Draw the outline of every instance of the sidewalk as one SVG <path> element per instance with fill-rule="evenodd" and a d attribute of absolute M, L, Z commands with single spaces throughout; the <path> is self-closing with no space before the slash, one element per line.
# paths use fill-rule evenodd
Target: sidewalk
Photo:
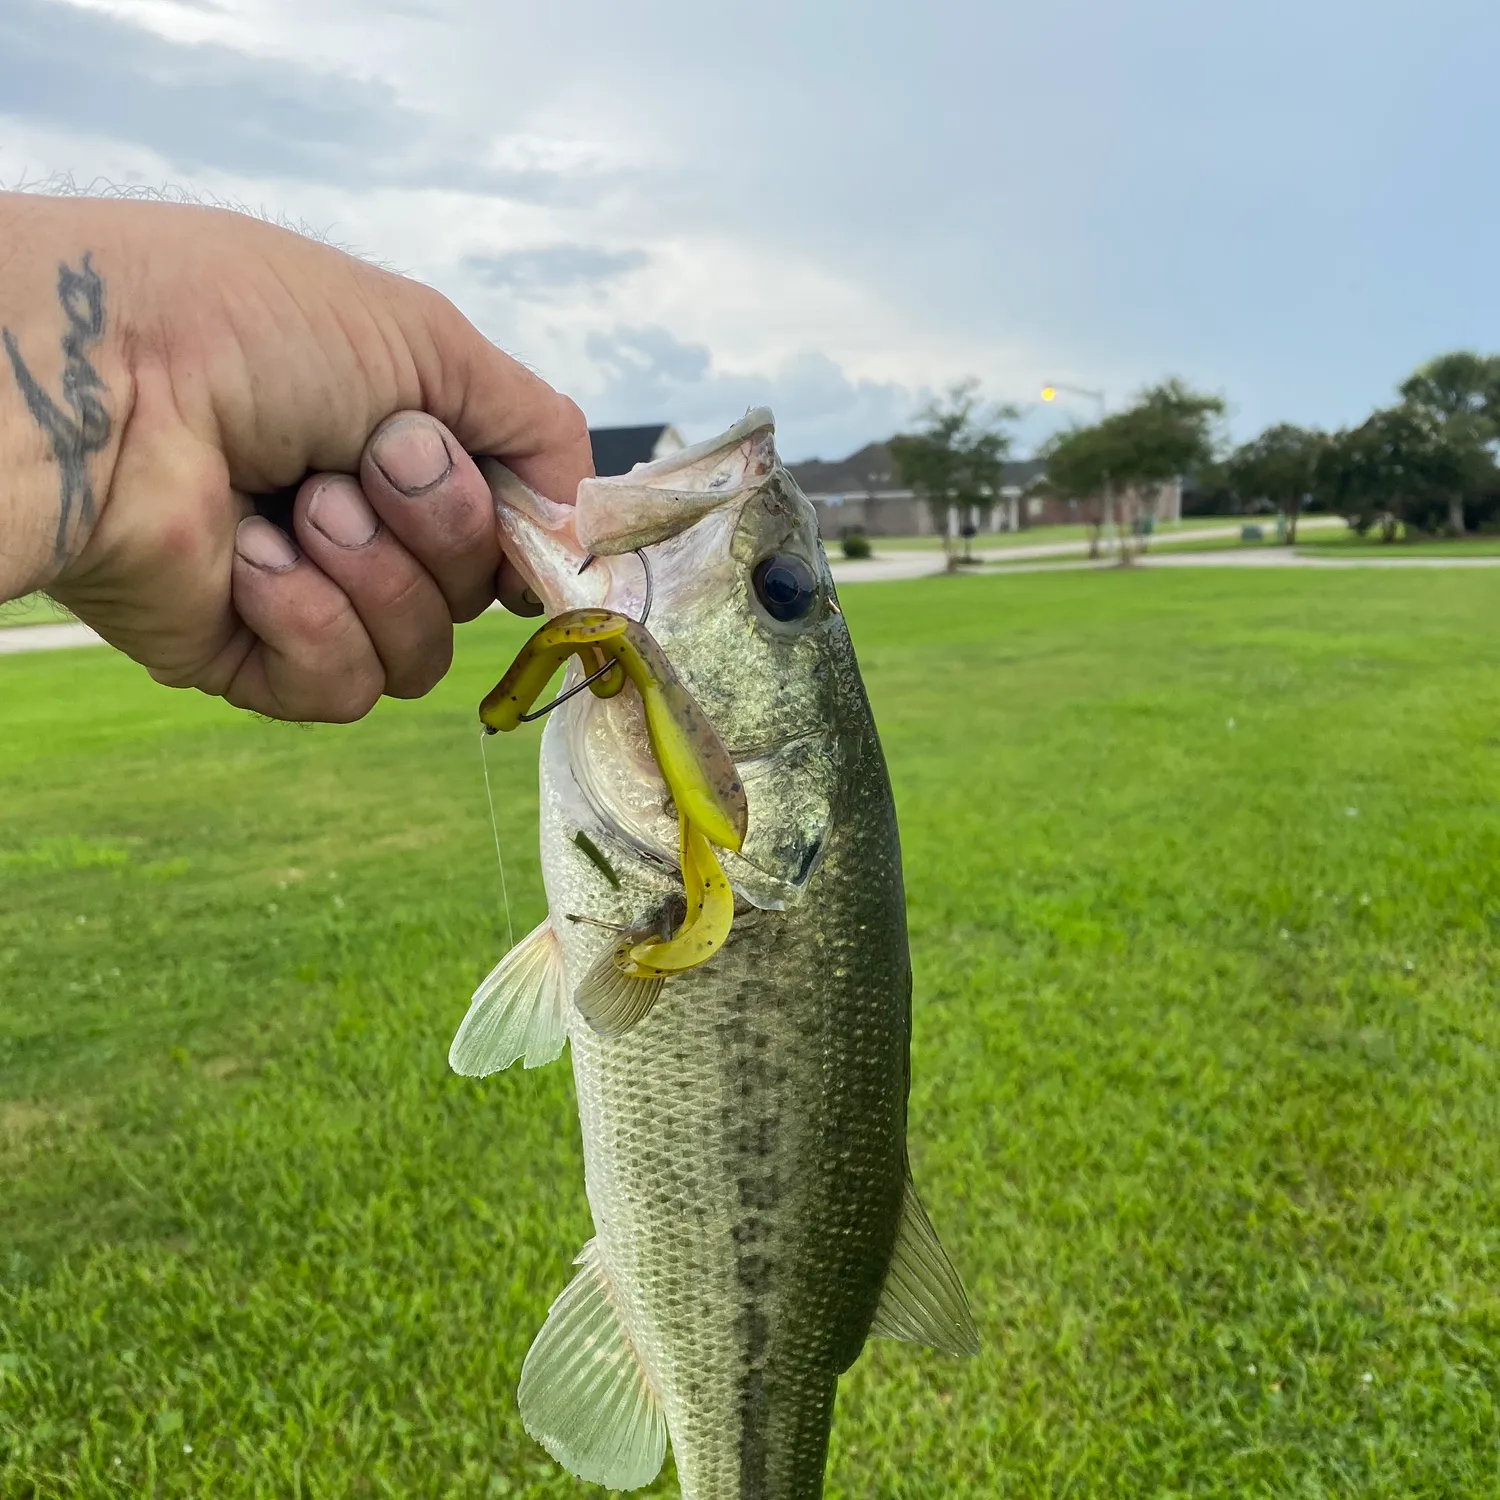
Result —
<path fill-rule="evenodd" d="M 939 549 L 882 549 L 877 541 L 875 555 L 866 560 L 847 560 L 835 555 L 829 558 L 835 582 L 891 581 L 943 574 L 946 570 L 945 554 Z M 1000 565 L 1046 559 L 1081 559 L 1080 566 L 1113 566 L 1113 554 L 1097 559 L 1089 558 L 1089 542 L 1084 540 L 1033 545 L 984 546 L 975 550 L 974 556 L 987 566 L 974 570 L 984 572 L 1007 571 Z M 1213 541 L 1239 537 L 1241 523 L 1158 532 L 1153 539 L 1155 544 Z M 1300 523 L 1303 531 L 1342 527 L 1345 523 L 1339 517 L 1311 517 Z"/>
<path fill-rule="evenodd" d="M 85 625 L 77 623 L 19 626 L 0 628 L 0 655 L 24 653 L 105 644 L 101 636 Z"/>

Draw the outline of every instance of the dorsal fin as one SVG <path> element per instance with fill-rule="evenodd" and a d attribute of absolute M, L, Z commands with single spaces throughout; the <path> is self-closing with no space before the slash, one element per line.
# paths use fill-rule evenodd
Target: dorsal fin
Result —
<path fill-rule="evenodd" d="M 588 1243 L 578 1258 L 579 1271 L 551 1307 L 545 1324 L 524 1360 L 517 1400 L 525 1429 L 564 1467 L 580 1478 L 616 1490 L 632 1490 L 652 1482 L 664 1462 L 667 1432 L 662 1409 L 623 1324 L 594 1240 Z"/>
<path fill-rule="evenodd" d="M 885 1337 L 926 1345 L 944 1353 L 965 1357 L 979 1353 L 979 1340 L 959 1276 L 946 1255 L 918 1198 L 908 1169 L 905 1181 L 897 1239 L 882 1295 L 871 1329 L 871 1337 Z"/>
<path fill-rule="evenodd" d="M 561 949 L 549 919 L 514 947 L 478 987 L 450 1048 L 449 1061 L 454 1073 L 479 1078 L 507 1068 L 523 1056 L 525 1068 L 541 1066 L 560 1056 L 566 1041 L 566 981 Z"/>

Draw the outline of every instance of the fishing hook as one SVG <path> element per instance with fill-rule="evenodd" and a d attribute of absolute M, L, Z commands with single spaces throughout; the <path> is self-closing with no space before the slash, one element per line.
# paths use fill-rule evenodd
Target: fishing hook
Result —
<path fill-rule="evenodd" d="M 601 667 L 539 709 L 518 715 L 520 722 L 529 723 L 541 718 L 572 698 L 613 670 L 618 664 L 612 660 Z M 636 623 L 644 626 L 649 618 L 653 597 L 653 577 L 648 559 L 642 549 L 633 549 L 642 566 L 645 580 L 645 593 L 640 617 Z M 579 576 L 596 561 L 596 554 L 589 553 L 577 571 Z"/>

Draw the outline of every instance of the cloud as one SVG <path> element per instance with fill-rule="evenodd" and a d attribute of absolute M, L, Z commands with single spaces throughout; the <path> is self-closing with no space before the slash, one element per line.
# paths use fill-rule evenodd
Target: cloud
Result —
<path fill-rule="evenodd" d="M 1445 346 L 1500 347 L 1500 300 L 1493 296 L 1494 195 L 1473 191 L 1495 156 L 1487 69 L 1500 39 L 1495 0 L 1262 0 L 1258 6 L 1199 7 L 1186 27 L 1182 0 L 1066 0 L 1062 5 L 772 3 L 747 46 L 744 10 L 680 0 L 509 6 L 476 0 L 0 0 L 0 168 L 5 178 L 66 176 L 182 186 L 306 224 L 438 285 L 523 357 L 602 411 L 717 428 L 747 400 L 773 398 L 789 445 L 826 454 L 909 421 L 921 389 L 977 373 L 993 396 L 1028 401 L 1049 377 L 1125 393 L 1170 371 L 1234 398 L 1239 436 L 1270 420 L 1356 422 L 1418 360 Z M 1066 415 L 1051 409 L 1028 417 L 1026 438 Z"/>
<path fill-rule="evenodd" d="M 484 286 L 533 295 L 555 293 L 613 280 L 648 263 L 648 256 L 640 250 L 611 251 L 589 245 L 561 243 L 537 248 L 512 250 L 489 255 L 467 256 L 462 265 Z"/>
<path fill-rule="evenodd" d="M 177 172 L 217 171 L 257 179 L 276 178 L 317 182 L 346 189 L 395 186 L 449 189 L 540 202 L 575 200 L 588 191 L 587 172 L 566 172 L 496 161 L 501 145 L 403 105 L 391 85 L 339 75 L 282 58 L 258 57 L 215 42 L 182 43 L 113 16 L 54 0 L 4 0 L 0 7 L 0 115 L 146 147 Z"/>
<path fill-rule="evenodd" d="M 778 411 L 778 446 L 791 461 L 811 457 L 841 457 L 874 438 L 900 431 L 931 394 L 896 383 L 851 378 L 837 363 L 821 353 L 804 351 L 768 373 L 719 371 L 707 345 L 681 341 L 662 326 L 620 328 L 588 336 L 585 347 L 596 391 L 582 396 L 585 408 L 595 426 L 670 420 L 694 439 L 707 437 L 728 426 L 750 407 L 765 404 Z"/>

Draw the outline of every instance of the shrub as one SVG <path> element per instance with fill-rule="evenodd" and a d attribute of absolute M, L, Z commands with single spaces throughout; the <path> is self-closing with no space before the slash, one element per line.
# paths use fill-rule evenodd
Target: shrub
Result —
<path fill-rule="evenodd" d="M 861 533 L 855 532 L 844 536 L 841 543 L 843 554 L 846 559 L 856 560 L 865 559 L 871 557 L 873 549 L 868 538 Z"/>

